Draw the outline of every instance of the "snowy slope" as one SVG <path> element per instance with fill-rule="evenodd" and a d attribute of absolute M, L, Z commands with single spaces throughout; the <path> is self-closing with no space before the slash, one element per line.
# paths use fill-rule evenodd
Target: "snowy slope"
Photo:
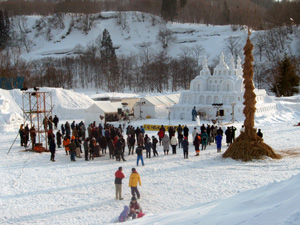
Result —
<path fill-rule="evenodd" d="M 234 32 L 230 26 L 209 26 L 202 24 L 189 24 L 169 23 L 165 24 L 160 18 L 152 15 L 138 12 L 132 12 L 122 13 L 125 26 L 118 24 L 118 12 L 102 12 L 97 14 L 91 15 L 90 20 L 92 25 L 90 30 L 86 33 L 82 31 L 82 27 L 80 16 L 67 14 L 61 20 L 63 27 L 48 27 L 54 25 L 47 21 L 52 19 L 48 16 L 44 17 L 36 16 L 26 16 L 24 23 L 27 31 L 27 38 L 32 42 L 30 46 L 30 52 L 23 51 L 22 56 L 24 59 L 31 60 L 46 57 L 61 57 L 69 55 L 75 55 L 79 52 L 83 51 L 86 47 L 92 44 L 99 45 L 100 39 L 105 28 L 109 31 L 117 55 L 125 55 L 138 54 L 145 51 L 156 54 L 163 50 L 162 45 L 158 40 L 158 34 L 161 29 L 168 29 L 172 31 L 173 35 L 176 39 L 168 46 L 167 52 L 170 56 L 175 57 L 185 52 L 187 48 L 194 48 L 195 57 L 206 55 L 209 60 L 219 56 L 221 52 L 226 51 L 225 44 L 228 38 L 234 37 L 241 38 L 240 48 L 242 56 L 242 48 L 245 42 L 247 34 L 245 27 L 241 27 Z M 37 27 L 37 22 L 43 20 L 44 26 Z M 196 45 L 203 47 L 201 51 L 195 50 Z M 17 34 L 18 32 L 18 26 L 14 25 Z"/>
<path fill-rule="evenodd" d="M 209 62 L 219 57 L 220 53 L 224 52 L 225 56 L 229 55 L 233 49 L 242 57 L 248 31 L 246 26 L 214 26 L 202 24 L 191 24 L 169 23 L 165 24 L 161 18 L 150 14 L 138 12 L 102 12 L 93 15 L 89 15 L 89 21 L 90 29 L 84 33 L 84 26 L 85 16 L 81 15 L 67 14 L 61 17 L 41 16 L 30 16 L 22 17 L 23 30 L 26 30 L 26 39 L 28 43 L 29 52 L 25 51 L 25 47 L 22 45 L 23 49 L 21 57 L 29 61 L 46 57 L 60 57 L 76 55 L 82 52 L 89 46 L 94 45 L 99 46 L 104 29 L 108 30 L 115 48 L 118 56 L 125 55 L 152 54 L 157 54 L 164 51 L 172 57 L 189 54 L 196 58 L 206 55 Z M 300 41 L 297 35 L 300 28 L 294 27 L 294 34 L 290 36 L 286 42 L 286 49 L 293 54 L 298 55 L 297 49 Z M 163 49 L 158 37 L 159 31 L 167 29 L 171 31 L 175 40 L 169 43 L 168 49 Z M 21 19 L 17 17 L 13 19 L 12 27 L 19 36 L 20 32 L 18 21 Z M 254 46 L 254 52 L 260 52 L 256 47 L 256 34 L 260 34 L 264 31 L 252 31 L 252 39 Z"/>
<path fill-rule="evenodd" d="M 139 221 L 137 220 L 127 224 L 172 224 L 176 225 L 185 224 L 246 224 L 252 225 L 257 224 L 282 224 L 297 225 L 300 221 L 300 210 L 298 206 L 300 197 L 299 189 L 300 187 L 300 174 L 298 174 L 287 180 L 279 182 L 275 182 L 257 189 L 243 192 L 227 199 L 215 201 L 208 203 L 195 205 L 184 208 L 175 212 L 156 216 L 153 215 L 144 217 Z"/>

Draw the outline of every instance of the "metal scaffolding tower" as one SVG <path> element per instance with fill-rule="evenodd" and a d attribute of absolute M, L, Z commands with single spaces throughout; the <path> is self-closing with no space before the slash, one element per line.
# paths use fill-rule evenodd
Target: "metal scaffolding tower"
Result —
<path fill-rule="evenodd" d="M 32 146 L 32 149 L 38 151 L 48 151 L 48 137 L 47 139 L 48 133 L 48 119 L 52 114 L 52 92 L 41 92 L 37 90 L 35 91 L 24 91 L 22 95 L 24 124 L 27 120 L 30 124 L 30 128 L 34 126 L 36 135 L 36 142 L 35 146 Z"/>

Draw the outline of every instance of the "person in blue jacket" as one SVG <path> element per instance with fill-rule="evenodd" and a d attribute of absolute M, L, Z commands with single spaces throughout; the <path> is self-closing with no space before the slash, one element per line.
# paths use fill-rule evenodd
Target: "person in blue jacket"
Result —
<path fill-rule="evenodd" d="M 217 146 L 217 151 L 218 153 L 221 152 L 222 142 L 222 136 L 219 132 L 218 134 L 215 138 Z"/>

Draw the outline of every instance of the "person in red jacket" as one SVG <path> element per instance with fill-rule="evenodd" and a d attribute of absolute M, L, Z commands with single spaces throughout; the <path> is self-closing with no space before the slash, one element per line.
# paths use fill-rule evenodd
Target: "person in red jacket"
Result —
<path fill-rule="evenodd" d="M 115 179 L 116 195 L 116 199 L 123 200 L 122 195 L 122 179 L 126 177 L 125 176 L 122 171 L 122 167 L 119 167 L 117 171 L 115 173 Z"/>
<path fill-rule="evenodd" d="M 159 139 L 159 144 L 161 145 L 162 144 L 162 140 L 164 136 L 165 133 L 164 132 L 162 128 L 161 127 L 158 133 Z"/>

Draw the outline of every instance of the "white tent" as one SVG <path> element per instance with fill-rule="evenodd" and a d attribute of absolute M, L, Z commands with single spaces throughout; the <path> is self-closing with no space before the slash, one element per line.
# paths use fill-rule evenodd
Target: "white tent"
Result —
<path fill-rule="evenodd" d="M 179 102 L 180 94 L 170 94 L 168 95 L 162 95 L 147 97 L 145 97 L 136 102 L 134 106 L 134 114 L 135 118 L 139 119 L 141 118 L 145 119 L 146 118 L 164 118 L 168 117 L 168 112 L 169 114 L 170 107 Z"/>
<path fill-rule="evenodd" d="M 90 106 L 90 107 L 85 110 L 84 120 L 86 125 L 88 125 L 94 122 L 95 120 L 96 124 L 102 123 L 105 121 L 100 119 L 100 115 L 104 117 L 109 114 L 117 115 L 118 111 L 119 110 L 117 109 L 122 107 L 121 102 L 118 103 L 118 102 L 111 103 L 110 101 L 99 101 L 101 102 L 96 102 Z"/>

